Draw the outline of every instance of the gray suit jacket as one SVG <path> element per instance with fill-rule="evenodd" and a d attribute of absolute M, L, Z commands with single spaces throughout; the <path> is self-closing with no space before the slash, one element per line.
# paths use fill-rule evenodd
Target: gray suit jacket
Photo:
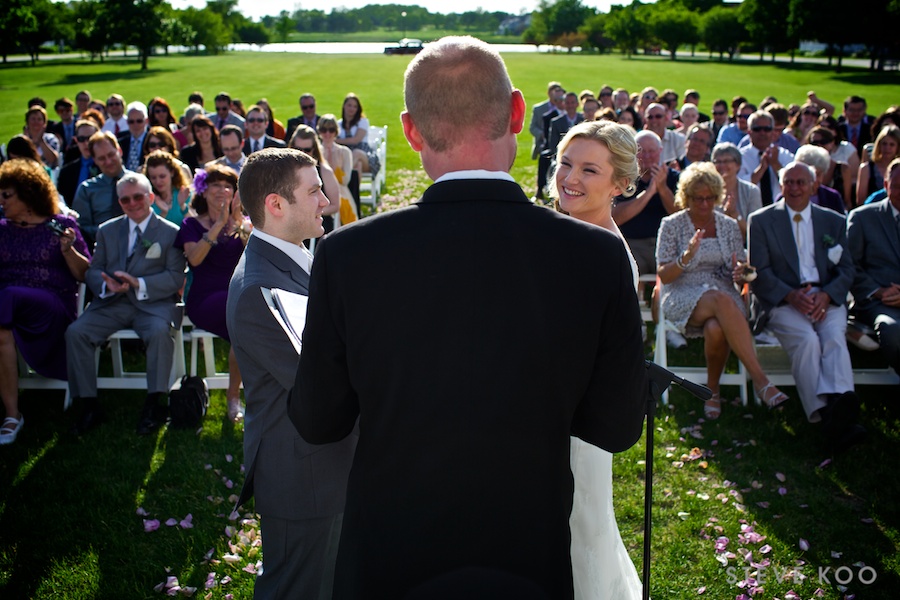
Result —
<path fill-rule="evenodd" d="M 176 225 L 158 217 L 152 211 L 150 220 L 142 237 L 144 244 L 139 245 L 130 263 L 128 242 L 130 222 L 125 214 L 103 223 L 98 230 L 93 257 L 85 278 L 87 285 L 95 295 L 87 310 L 101 310 L 106 306 L 126 298 L 137 310 L 152 314 L 170 322 L 180 328 L 182 312 L 177 305 L 179 298 L 178 293 L 185 281 L 185 256 L 173 244 L 179 229 Z M 99 297 L 104 284 L 101 273 L 111 275 L 116 271 L 124 271 L 136 277 L 144 277 L 149 298 L 140 302 L 136 296 L 136 290 L 131 289 L 125 294 L 117 294 L 103 298 Z M 159 251 L 157 256 L 150 258 L 146 255 L 152 248 L 155 255 L 157 244 Z"/>
<path fill-rule="evenodd" d="M 227 119 L 225 119 L 225 125 L 229 124 L 237 126 L 243 131 L 245 131 L 245 119 L 233 111 L 230 111 Z M 216 112 L 206 113 L 206 115 L 212 122 L 214 126 L 218 128 L 218 115 Z"/>
<path fill-rule="evenodd" d="M 879 302 L 868 297 L 880 287 L 884 287 L 894 283 L 900 283 L 900 237 L 889 199 L 885 199 L 879 202 L 859 207 L 849 213 L 848 228 L 848 242 L 855 269 L 855 275 L 852 290 L 857 308 L 866 308 Z"/>
<path fill-rule="evenodd" d="M 790 219 L 784 200 L 780 200 L 751 214 L 748 223 L 748 233 L 750 253 L 750 263 L 757 268 L 758 276 L 751 286 L 754 293 L 767 311 L 783 302 L 788 292 L 801 287 L 799 259 Z M 844 303 L 854 276 L 854 266 L 848 249 L 845 222 L 843 216 L 830 210 L 811 204 L 814 236 L 815 259 L 820 278 L 821 290 L 828 293 L 833 303 L 840 305 Z M 844 249 L 837 263 L 831 261 L 827 255 L 826 236 Z"/>
<path fill-rule="evenodd" d="M 534 105 L 532 109 L 532 117 L 529 130 L 534 139 L 532 150 L 532 159 L 536 159 L 540 153 L 544 146 L 543 117 L 550 107 L 550 100 L 545 100 L 544 102 Z"/>
<path fill-rule="evenodd" d="M 330 516 L 343 512 L 348 476 L 355 450 L 357 435 L 353 434 L 339 442 L 322 446 L 310 444 L 301 438 L 288 416 L 288 401 L 294 384 L 299 358 L 289 340 L 272 314 L 261 293 L 260 288 L 275 288 L 308 295 L 309 276 L 298 264 L 280 250 L 256 236 L 252 236 L 234 272 L 229 289 L 226 312 L 227 326 L 243 379 L 246 403 L 244 441 L 245 482 L 237 506 L 256 496 L 256 509 L 261 515 L 293 520 Z"/>

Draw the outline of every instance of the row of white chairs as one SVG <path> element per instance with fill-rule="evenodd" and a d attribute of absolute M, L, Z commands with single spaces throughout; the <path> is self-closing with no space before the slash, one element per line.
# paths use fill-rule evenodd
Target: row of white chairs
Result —
<path fill-rule="evenodd" d="M 361 204 L 369 204 L 373 210 L 381 203 L 379 199 L 385 184 L 387 138 L 388 126 L 381 127 L 373 126 L 368 130 L 367 139 L 369 147 L 373 149 L 379 158 L 380 166 L 379 171 L 374 174 L 367 172 L 362 175 L 359 192 Z"/>

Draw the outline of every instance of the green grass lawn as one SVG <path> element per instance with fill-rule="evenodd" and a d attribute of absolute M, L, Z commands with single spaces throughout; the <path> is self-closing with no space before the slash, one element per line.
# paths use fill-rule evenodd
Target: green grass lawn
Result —
<path fill-rule="evenodd" d="M 900 413 L 896 388 L 861 387 L 869 442 L 829 461 L 815 427 L 806 423 L 792 387 L 785 390 L 794 398 L 783 411 L 727 405 L 719 421 L 703 423 L 701 405 L 676 390 L 656 421 L 652 594 L 654 599 L 733 598 L 750 590 L 740 588 L 746 566 L 762 575 L 763 597 L 843 598 L 845 590 L 858 598 L 893 599 L 900 588 L 900 482 L 892 459 L 900 450 Z M 65 434 L 74 416 L 61 411 L 62 393 L 27 391 L 20 402 L 27 423 L 15 445 L 0 448 L 0 598 L 106 599 L 159 598 L 152 588 L 170 576 L 198 589 L 196 597 L 251 599 L 254 566 L 259 559 L 253 516 L 229 514 L 242 480 L 242 431 L 225 420 L 225 394 L 214 391 L 211 410 L 199 432 L 162 430 L 156 436 L 136 437 L 134 428 L 143 397 L 140 392 L 103 391 L 100 398 L 108 412 L 108 423 L 79 440 Z M 427 185 L 415 156 L 402 139 L 399 124 L 402 74 L 409 57 L 284 55 L 240 53 L 218 57 L 154 57 L 143 74 L 132 60 L 101 63 L 47 61 L 35 68 L 18 65 L 0 68 L 0 140 L 19 132 L 28 98 L 39 94 L 49 101 L 87 87 L 96 97 L 119 91 L 128 100 L 162 95 L 181 108 L 189 92 L 199 88 L 209 99 L 222 88 L 249 102 L 266 95 L 282 121 L 296 114 L 298 94 L 311 90 L 318 98 L 319 112 L 338 111 L 345 92 L 359 93 L 371 122 L 390 125 L 387 190 L 391 206 L 408 202 Z M 756 101 L 771 93 L 784 102 L 801 101 L 809 89 L 836 103 L 851 92 L 866 96 L 873 113 L 896 101 L 898 77 L 847 68 L 842 74 L 807 65 L 728 65 L 642 57 L 509 54 L 506 58 L 513 80 L 531 104 L 541 100 L 547 80 L 560 79 L 570 90 L 597 89 L 604 83 L 636 90 L 644 86 L 700 89 L 705 112 L 714 98 L 740 93 Z M 616 509 L 622 535 L 637 566 L 642 558 L 643 442 L 614 459 Z M 525 133 L 513 174 L 529 191 L 536 172 Z M 166 519 L 183 520 L 190 513 L 193 527 L 166 526 Z M 685 354 L 697 361 L 703 352 L 692 342 Z M 145 533 L 145 520 L 160 520 L 159 530 Z M 219 369 L 225 369 L 225 348 L 218 347 Z M 204 589 L 211 572 L 216 587 Z"/>

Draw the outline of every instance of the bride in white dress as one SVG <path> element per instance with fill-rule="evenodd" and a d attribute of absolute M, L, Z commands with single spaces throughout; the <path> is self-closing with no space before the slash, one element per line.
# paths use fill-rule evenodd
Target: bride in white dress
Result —
<path fill-rule="evenodd" d="M 612 497 L 612 454 L 572 436 L 571 440 L 570 463 L 574 478 L 573 508 L 570 518 L 573 581 L 576 600 L 638 600 L 641 596 L 641 582 L 621 538 L 615 518 Z M 618 195 L 634 193 L 634 180 L 638 177 L 637 150 L 633 130 L 629 127 L 606 121 L 592 121 L 579 124 L 571 129 L 559 144 L 557 154 L 556 187 L 557 209 L 577 219 L 600 226 L 616 234 L 627 245 L 612 217 L 611 211 L 613 199 Z M 629 249 L 635 288 L 637 288 L 638 269 Z"/>

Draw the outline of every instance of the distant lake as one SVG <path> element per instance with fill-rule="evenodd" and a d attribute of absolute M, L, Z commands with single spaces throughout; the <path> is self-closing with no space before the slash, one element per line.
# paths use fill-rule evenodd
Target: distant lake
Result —
<path fill-rule="evenodd" d="M 382 54 L 385 47 L 392 43 L 349 42 L 300 43 L 275 43 L 259 46 L 252 44 L 229 44 L 229 50 L 292 53 L 335 54 Z M 542 46 L 538 47 L 528 44 L 492 44 L 493 48 L 502 53 L 522 52 L 526 53 L 545 52 L 552 50 L 553 46 Z"/>

